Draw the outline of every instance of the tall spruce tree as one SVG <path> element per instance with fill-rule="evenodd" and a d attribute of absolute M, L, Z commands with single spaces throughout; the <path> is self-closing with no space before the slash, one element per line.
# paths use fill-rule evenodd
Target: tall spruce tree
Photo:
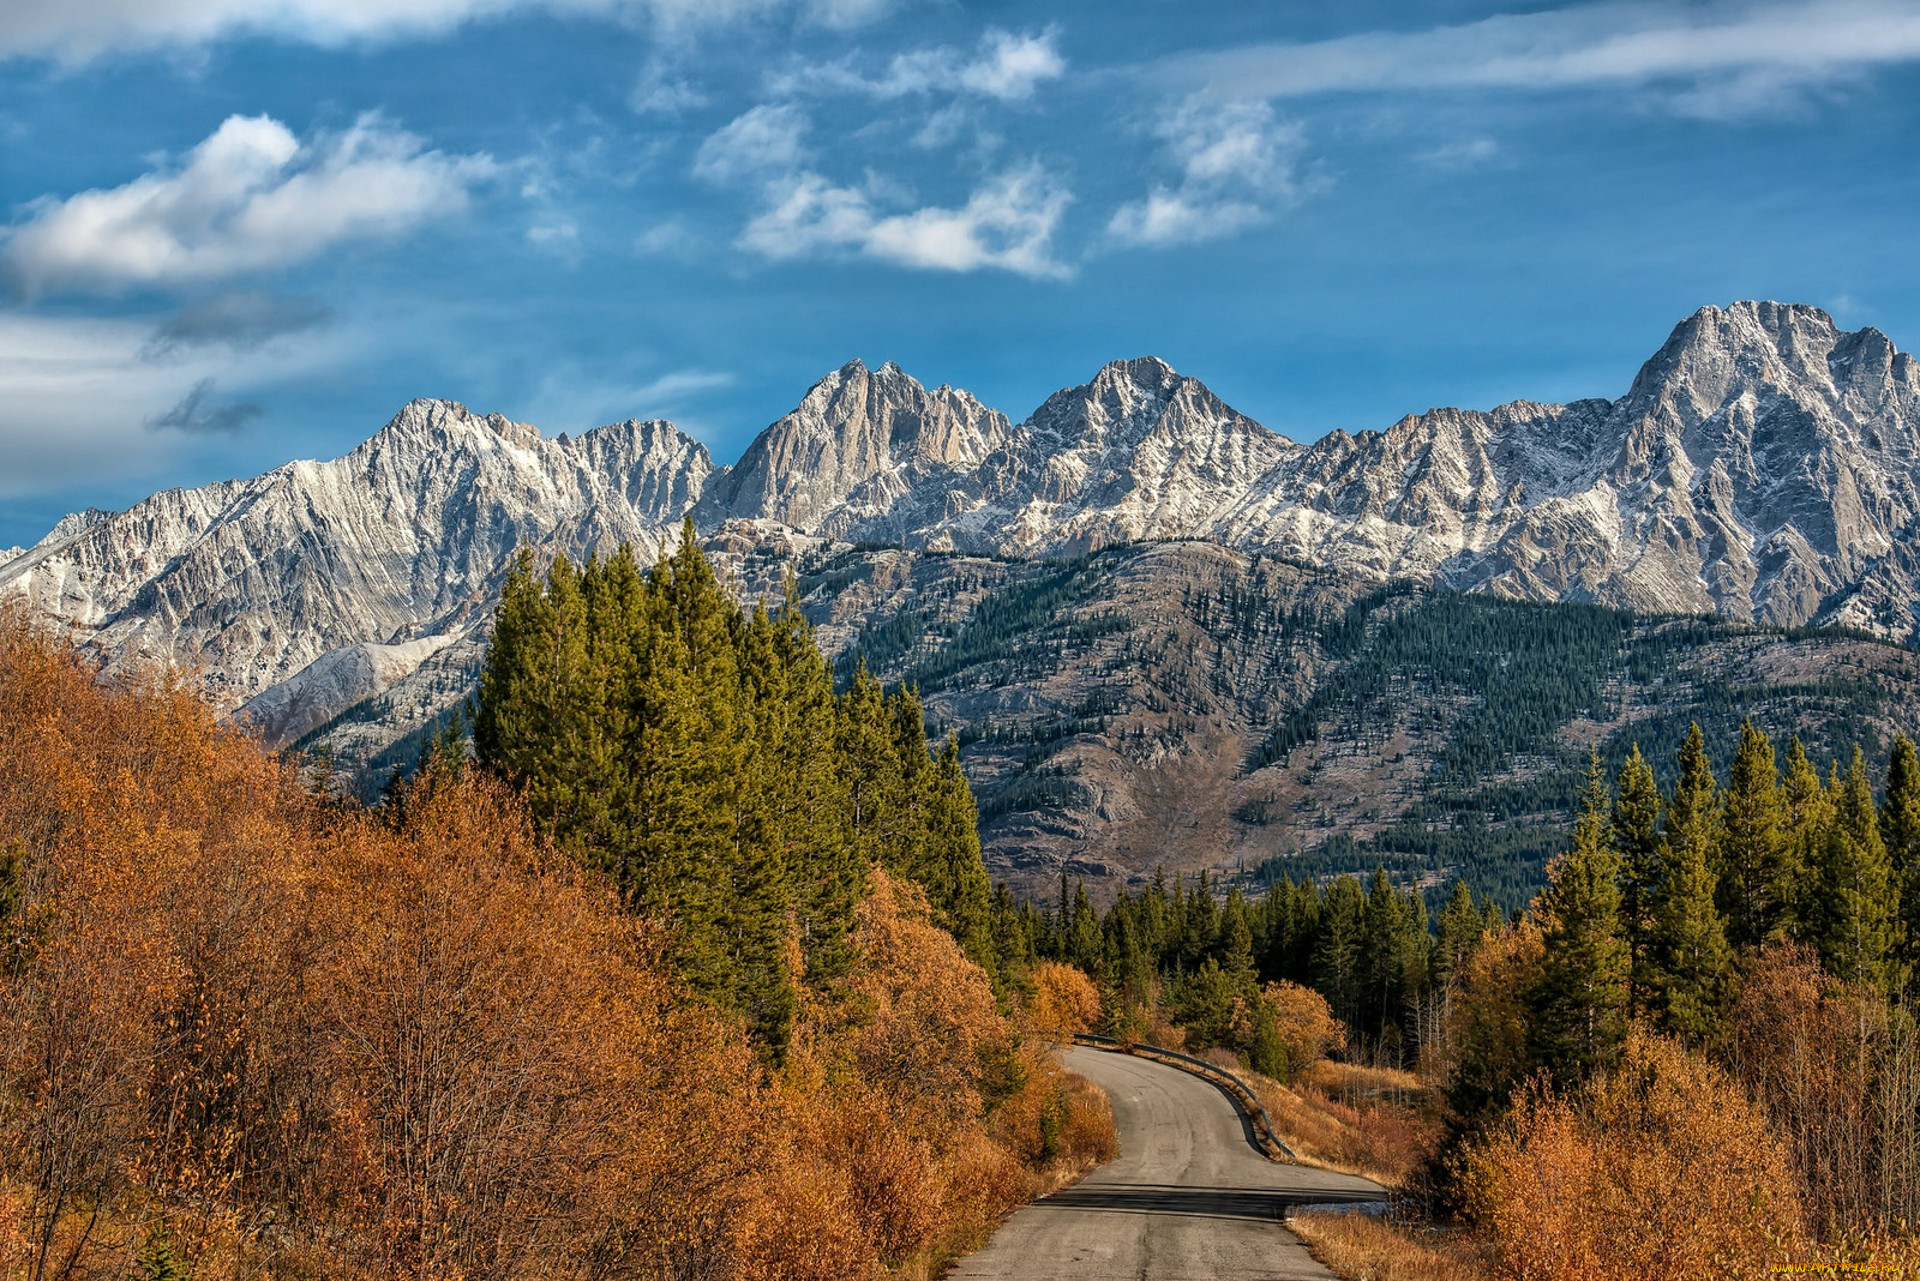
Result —
<path fill-rule="evenodd" d="M 1920 969 L 1920 755 L 1907 735 L 1897 734 L 1891 747 L 1880 815 L 1880 831 L 1888 853 L 1889 867 L 1900 905 L 1896 956 L 1910 978 Z"/>
<path fill-rule="evenodd" d="M 1611 823 L 1613 843 L 1620 860 L 1621 924 L 1630 955 L 1629 1009 L 1636 1012 L 1646 1006 L 1655 975 L 1652 942 L 1655 930 L 1655 909 L 1667 871 L 1661 840 L 1661 797 L 1654 773 L 1635 742 L 1619 773 Z"/>
<path fill-rule="evenodd" d="M 1609 830 L 1611 795 L 1596 753 L 1581 791 L 1581 812 L 1576 821 L 1571 849 L 1549 864 L 1548 884 L 1536 900 L 1545 948 L 1540 978 L 1529 998 L 1533 1017 L 1528 1036 L 1532 1056 L 1564 1084 L 1613 1064 L 1625 1039 L 1628 954 L 1619 923 L 1618 861 Z"/>
<path fill-rule="evenodd" d="M 1846 981 L 1863 983 L 1889 992 L 1898 987 L 1902 979 L 1895 951 L 1898 906 L 1863 755 L 1856 745 L 1846 775 L 1833 770 L 1827 787 L 1832 816 L 1816 849 L 1804 931 L 1829 971 Z"/>
<path fill-rule="evenodd" d="M 1721 835 L 1715 846 L 1719 901 L 1728 921 L 1727 934 L 1733 946 L 1755 948 L 1786 933 L 1791 926 L 1796 877 L 1773 744 L 1751 720 L 1743 722 L 1722 807 Z"/>
<path fill-rule="evenodd" d="M 1645 1006 L 1659 1025 L 1695 1046 L 1711 1042 L 1717 1034 L 1731 961 L 1723 919 L 1716 902 L 1717 877 L 1708 862 L 1708 842 L 1695 838 L 1664 846 L 1665 873 L 1653 906 L 1653 928 L 1648 944 L 1648 979 Z"/>

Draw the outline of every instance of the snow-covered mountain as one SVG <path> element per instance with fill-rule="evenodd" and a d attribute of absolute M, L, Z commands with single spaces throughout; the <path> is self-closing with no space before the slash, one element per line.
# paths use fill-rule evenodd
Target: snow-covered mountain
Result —
<path fill-rule="evenodd" d="M 278 689 L 257 711 L 274 737 L 293 736 L 380 692 L 488 619 L 494 592 L 517 546 L 530 544 L 574 551 L 631 541 L 644 557 L 656 553 L 675 521 L 695 504 L 713 467 L 704 447 L 665 422 L 628 421 L 572 438 L 543 439 L 536 429 L 444 401 L 416 400 L 358 449 L 331 462 L 293 462 L 251 480 L 164 491 L 119 514 L 93 511 L 64 518 L 44 540 L 0 566 L 0 592 L 24 593 L 39 610 L 71 624 L 113 663 L 158 659 L 197 673 L 216 703 L 229 709 Z M 345 662 L 371 647 L 386 651 L 381 662 Z"/>
<path fill-rule="evenodd" d="M 1431 410 L 1377 432 L 1334 432 L 1305 447 L 1272 433 L 1155 358 L 1113 362 L 1085 385 L 1059 391 L 1017 427 L 964 391 L 926 388 L 895 366 L 850 363 L 819 382 L 727 469 L 669 423 L 628 421 L 567 439 L 441 401 L 415 401 L 362 447 L 333 462 L 293 462 L 259 478 L 158 494 L 124 512 L 69 515 L 37 546 L 0 558 L 0 593 L 21 593 L 95 642 L 111 660 L 160 658 L 197 670 L 224 707 L 246 707 L 277 739 L 289 740 L 413 681 L 423 710 L 460 687 L 446 665 L 470 661 L 504 566 L 522 544 L 581 552 L 627 540 L 651 557 L 688 512 L 717 547 L 785 554 L 824 539 L 1034 558 L 1072 555 L 1118 543 L 1194 537 L 1377 579 L 1405 578 L 1521 598 L 1582 601 L 1775 623 L 1837 622 L 1912 637 L 1920 581 L 1920 365 L 1874 329 L 1845 332 L 1817 308 L 1748 301 L 1700 311 L 1680 325 L 1620 400 Z"/>

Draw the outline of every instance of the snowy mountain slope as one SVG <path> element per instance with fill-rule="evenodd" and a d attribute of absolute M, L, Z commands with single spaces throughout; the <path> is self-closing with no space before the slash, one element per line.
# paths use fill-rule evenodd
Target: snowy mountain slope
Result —
<path fill-rule="evenodd" d="M 369 645 L 398 647 L 377 665 L 391 684 L 396 656 L 428 653 L 407 642 L 458 635 L 487 619 L 494 589 L 517 546 L 549 544 L 575 551 L 629 540 L 650 556 L 698 497 L 712 466 L 704 447 L 662 422 L 626 422 L 568 439 L 544 440 L 535 429 L 445 401 L 418 400 L 355 451 L 329 462 L 292 462 L 256 479 L 159 493 L 125 511 L 67 518 L 39 544 L 0 568 L 0 593 L 22 592 L 39 610 L 75 625 L 112 663 L 152 658 L 197 671 L 217 704 L 231 709 L 331 655 Z M 335 713 L 290 696 L 283 704 L 302 721 Z M 312 689 L 338 688 L 344 696 L 366 686 L 315 680 Z M 283 728 L 262 712 L 261 723 L 276 738 Z"/>

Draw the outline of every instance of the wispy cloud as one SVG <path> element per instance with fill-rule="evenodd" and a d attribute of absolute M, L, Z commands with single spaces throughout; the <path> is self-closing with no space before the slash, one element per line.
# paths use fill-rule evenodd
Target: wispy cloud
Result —
<path fill-rule="evenodd" d="M 0 248 L 0 270 L 28 296 L 73 289 L 106 291 L 218 279 L 304 261 L 343 241 L 393 236 L 465 207 L 470 186 L 496 170 L 486 156 L 450 156 L 426 149 L 422 140 L 369 115 L 344 132 L 303 145 L 282 123 L 267 117 L 233 116 L 188 155 L 184 164 L 146 174 L 119 187 L 38 202 Z"/>
<path fill-rule="evenodd" d="M 1777 105 L 1779 92 L 1843 80 L 1873 67 L 1920 59 L 1920 3 L 1915 0 L 1812 0 L 1803 3 L 1593 4 L 1535 13 L 1506 15 L 1418 32 L 1367 33 L 1308 43 L 1278 43 L 1176 57 L 1159 64 L 1159 72 L 1171 81 L 1238 95 L 1280 98 L 1347 92 L 1480 89 L 1543 91 L 1598 86 L 1671 87 L 1676 107 L 1706 113 L 1756 110 Z"/>
<path fill-rule="evenodd" d="M 440 34 L 471 22 L 529 13 L 599 17 L 612 22 L 643 25 L 670 39 L 788 13 L 814 25 L 845 31 L 877 21 L 895 8 L 894 0 L 272 0 L 10 0 L 0 8 L 0 56 L 47 56 L 78 63 L 111 51 L 194 47 L 235 35 L 263 35 L 320 45 Z"/>
<path fill-rule="evenodd" d="M 1467 169 L 1492 163 L 1502 156 L 1501 148 L 1495 140 L 1481 135 L 1449 141 L 1419 154 L 1417 159 L 1441 169 Z"/>
<path fill-rule="evenodd" d="M 1153 129 L 1181 174 L 1177 186 L 1156 185 L 1143 200 L 1124 205 L 1111 217 L 1107 231 L 1113 239 L 1123 244 L 1162 245 L 1197 242 L 1225 236 L 1259 223 L 1298 198 L 1300 186 L 1296 172 L 1303 145 L 1303 132 L 1296 123 L 1279 119 L 1266 101 L 1215 101 L 1197 96 L 1177 105 Z"/>
<path fill-rule="evenodd" d="M 962 272 L 991 268 L 1041 278 L 1062 278 L 1071 273 L 1052 253 L 1052 237 L 1071 198 L 1068 192 L 1033 163 L 1001 174 L 975 189 L 964 205 L 952 208 L 931 206 L 889 215 L 876 209 L 876 197 L 866 189 L 838 186 L 816 173 L 799 173 L 779 192 L 773 204 L 748 224 L 740 239 L 741 246 L 770 259 L 794 259 L 826 251 L 851 252 L 916 268 Z"/>
<path fill-rule="evenodd" d="M 810 124 L 804 114 L 791 104 L 763 104 L 754 106 L 706 138 L 697 151 L 692 170 L 695 177 L 714 184 L 731 184 L 795 170 L 805 160 L 804 137 Z"/>
<path fill-rule="evenodd" d="M 322 339 L 295 344 L 269 344 L 244 352 L 224 341 L 182 343 L 163 361 L 151 357 L 156 330 L 154 317 L 113 319 L 39 315 L 0 308 L 0 457 L 0 501 L 72 486 L 77 476 L 106 489 L 132 478 L 150 478 L 196 439 L 193 428 L 245 425 L 229 411 L 259 398 L 261 391 L 287 379 L 338 368 L 357 340 L 337 325 Z M 214 394 L 215 385 L 241 395 L 231 403 Z"/>
<path fill-rule="evenodd" d="M 774 78 L 771 86 L 776 95 L 815 92 L 851 92 L 886 100 L 935 94 L 968 95 L 1005 102 L 1031 98 L 1040 85 L 1065 75 L 1068 63 L 1058 49 L 1058 29 L 1050 27 L 1040 32 L 1019 34 L 990 27 L 973 49 L 942 45 L 897 53 L 877 75 L 864 72 L 852 58 L 815 65 Z"/>

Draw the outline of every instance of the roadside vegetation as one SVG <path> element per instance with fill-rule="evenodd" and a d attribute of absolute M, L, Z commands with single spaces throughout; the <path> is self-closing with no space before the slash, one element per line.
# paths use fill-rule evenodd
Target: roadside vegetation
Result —
<path fill-rule="evenodd" d="M 1036 975 L 986 949 L 986 891 L 966 786 L 917 735 L 918 711 L 868 681 L 835 695 L 803 623 L 718 608 L 694 552 L 642 576 L 623 558 L 537 577 L 524 565 L 509 593 L 522 631 L 491 671 L 478 762 L 449 742 L 377 808 L 362 807 L 220 723 L 201 701 L 161 679 L 103 680 L 95 667 L 13 615 L 0 618 L 0 1277 L 51 1278 L 783 1278 L 928 1277 L 1017 1205 L 1113 1152 L 1106 1100 L 1054 1064 L 1047 1042 L 1098 1017 L 1097 994 L 1080 973 Z M 747 785 L 702 748 L 723 716 L 758 745 L 753 768 L 788 772 Z M 849 775 L 868 787 L 857 802 L 835 791 Z M 590 601 L 604 629 L 581 628 Z"/>
<path fill-rule="evenodd" d="M 1160 878 L 1097 912 L 1080 888 L 1063 883 L 1058 904 L 1018 915 L 1034 954 L 1078 966 L 1099 985 L 1107 1031 L 1220 1056 L 1254 1076 L 1277 1126 L 1306 1158 L 1377 1179 L 1401 1194 L 1386 1217 L 1302 1217 L 1300 1228 L 1346 1276 L 1456 1276 L 1551 1281 L 1759 1276 L 1777 1267 L 1853 1266 L 1911 1270 L 1920 1264 L 1910 1225 L 1920 1222 L 1920 1033 L 1912 1015 L 1920 953 L 1920 753 L 1899 736 L 1877 788 L 1858 751 L 1820 771 L 1795 740 L 1783 752 L 1748 723 L 1721 779 L 1696 727 L 1677 746 L 1666 787 L 1637 748 L 1611 776 L 1594 760 L 1582 788 L 1580 813 L 1530 907 L 1508 917 L 1456 884 L 1434 922 L 1422 895 L 1375 877 L 1280 883 L 1258 900 Z"/>

